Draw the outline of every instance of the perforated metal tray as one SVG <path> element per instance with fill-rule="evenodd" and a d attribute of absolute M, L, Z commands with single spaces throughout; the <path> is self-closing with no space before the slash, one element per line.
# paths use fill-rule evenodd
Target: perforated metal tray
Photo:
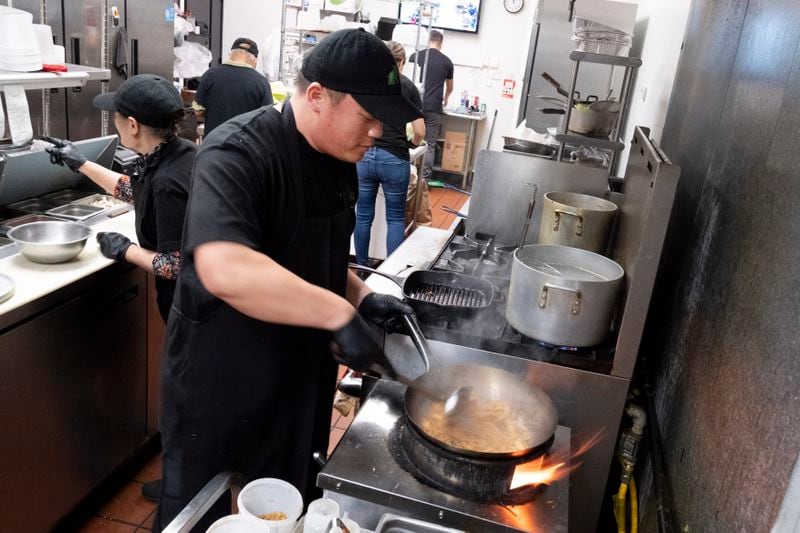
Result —
<path fill-rule="evenodd" d="M 47 210 L 45 214 L 79 221 L 85 220 L 99 213 L 105 209 L 88 205 L 71 204 Z"/>

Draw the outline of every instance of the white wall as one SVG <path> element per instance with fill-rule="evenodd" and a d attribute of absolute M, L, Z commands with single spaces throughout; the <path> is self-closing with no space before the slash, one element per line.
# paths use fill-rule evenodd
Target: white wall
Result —
<path fill-rule="evenodd" d="M 627 146 L 633 134 L 633 127 L 639 125 L 650 127 L 651 137 L 660 143 L 666 115 L 670 100 L 691 4 L 691 0 L 640 0 L 635 33 L 635 43 L 630 55 L 639 55 L 642 59 L 642 66 L 638 69 L 632 93 L 626 130 L 623 139 Z M 624 169 L 628 155 L 628 147 L 621 157 L 619 169 Z"/>
<path fill-rule="evenodd" d="M 256 69 L 262 71 L 261 60 L 271 43 L 269 39 L 274 31 L 280 32 L 281 18 L 281 5 L 283 0 L 226 0 L 223 4 L 223 25 L 222 46 L 223 56 L 227 58 L 227 53 L 232 45 L 234 40 L 239 37 L 247 37 L 257 42 L 259 47 L 259 61 Z"/>

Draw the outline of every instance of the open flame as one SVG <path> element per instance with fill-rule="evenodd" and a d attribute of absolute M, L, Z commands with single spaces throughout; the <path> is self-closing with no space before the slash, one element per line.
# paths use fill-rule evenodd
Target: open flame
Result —
<path fill-rule="evenodd" d="M 575 461 L 600 441 L 603 433 L 597 433 L 591 437 L 576 450 L 571 456 L 568 450 L 542 456 L 516 467 L 509 489 L 513 490 L 525 486 L 549 485 L 565 477 L 580 466 L 581 462 Z"/>

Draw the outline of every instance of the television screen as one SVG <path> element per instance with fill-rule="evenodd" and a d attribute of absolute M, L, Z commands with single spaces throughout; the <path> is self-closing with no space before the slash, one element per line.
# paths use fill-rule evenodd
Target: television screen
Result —
<path fill-rule="evenodd" d="M 433 27 L 449 30 L 477 33 L 479 20 L 481 0 L 434 0 L 432 4 Z M 417 24 L 420 16 L 420 7 L 423 2 L 401 2 L 399 8 L 399 18 L 401 23 L 412 24 Z M 427 28 L 428 23 L 427 16 L 422 21 Z"/>

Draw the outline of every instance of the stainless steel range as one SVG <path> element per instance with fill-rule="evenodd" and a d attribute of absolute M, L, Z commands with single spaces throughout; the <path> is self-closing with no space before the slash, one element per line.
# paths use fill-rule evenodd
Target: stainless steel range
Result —
<path fill-rule="evenodd" d="M 580 465 L 569 476 L 568 531 L 585 532 L 595 531 L 624 405 L 636 361 L 680 172 L 649 139 L 645 129 L 636 128 L 621 196 L 608 192 L 607 171 L 508 153 L 483 151 L 478 154 L 470 210 L 464 235 L 453 237 L 424 264 L 407 261 L 418 268 L 461 272 L 485 278 L 498 286 L 500 295 L 488 310 L 470 319 L 455 317 L 420 317 L 422 328 L 437 358 L 433 365 L 476 364 L 508 370 L 542 389 L 555 401 L 561 425 L 570 428 L 570 450 L 581 451 Z M 620 206 L 620 218 L 607 254 L 625 269 L 625 286 L 608 339 L 595 346 L 580 349 L 547 345 L 520 334 L 505 321 L 505 297 L 508 293 L 512 252 L 525 234 L 524 243 L 534 243 L 542 214 L 542 196 L 548 191 L 567 191 L 608 197 Z M 410 338 L 404 335 L 386 335 L 385 351 L 398 372 L 412 378 L 425 372 Z M 325 487 L 356 500 L 365 496 L 361 490 L 352 490 L 358 484 L 334 483 Z M 321 476 L 319 482 L 341 454 L 354 460 L 360 454 L 350 455 L 348 432 Z M 528 232 L 524 231 L 530 199 L 535 200 Z M 383 477 L 364 481 L 363 485 L 372 488 L 384 481 Z M 455 504 L 451 496 L 443 501 Z"/>
<path fill-rule="evenodd" d="M 529 531 L 567 532 L 568 476 L 548 486 L 542 486 L 509 501 L 476 501 L 458 495 L 458 486 L 446 490 L 435 489 L 430 483 L 410 460 L 402 445 L 403 433 L 410 428 L 404 422 L 402 401 L 405 387 L 399 383 L 380 380 L 375 386 L 334 453 L 318 478 L 318 486 L 328 491 L 327 496 L 337 500 L 362 527 L 374 528 L 380 516 L 386 512 L 403 514 L 448 527 L 471 532 Z M 566 427 L 558 427 L 548 455 L 569 458 L 570 432 Z"/>

